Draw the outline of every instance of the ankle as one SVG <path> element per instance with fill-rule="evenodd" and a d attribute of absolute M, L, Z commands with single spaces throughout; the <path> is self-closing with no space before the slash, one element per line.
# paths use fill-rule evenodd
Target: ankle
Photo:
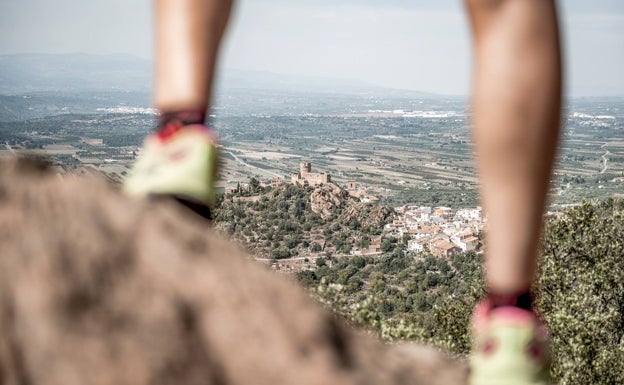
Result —
<path fill-rule="evenodd" d="M 156 128 L 156 132 L 161 139 L 165 139 L 173 135 L 185 126 L 194 125 L 205 125 L 206 110 L 196 109 L 189 109 L 187 110 L 182 110 L 162 111 Z"/>
<path fill-rule="evenodd" d="M 511 294 L 507 293 L 501 293 L 494 291 L 490 290 L 487 295 L 487 299 L 493 309 L 495 308 L 508 306 L 515 307 L 526 310 L 531 311 L 533 310 L 533 297 L 529 289 Z"/>

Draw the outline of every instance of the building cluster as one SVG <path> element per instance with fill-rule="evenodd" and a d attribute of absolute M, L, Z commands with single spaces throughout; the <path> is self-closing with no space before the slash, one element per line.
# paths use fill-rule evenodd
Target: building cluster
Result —
<path fill-rule="evenodd" d="M 384 227 L 384 233 L 390 235 L 401 238 L 406 234 L 409 236 L 408 245 L 408 250 L 416 252 L 423 252 L 427 251 L 438 257 L 447 258 L 454 254 L 467 251 L 475 251 L 481 248 L 479 237 L 487 225 L 481 207 L 460 209 L 455 211 L 447 207 L 404 206 L 395 209 L 397 215 L 395 219 Z"/>

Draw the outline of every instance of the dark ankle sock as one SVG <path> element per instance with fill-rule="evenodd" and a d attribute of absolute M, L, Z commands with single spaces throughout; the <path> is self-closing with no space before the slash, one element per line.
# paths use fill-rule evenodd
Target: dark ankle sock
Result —
<path fill-rule="evenodd" d="M 523 292 L 514 294 L 501 294 L 493 292 L 488 292 L 488 298 L 491 303 L 493 308 L 501 307 L 506 306 L 512 306 L 527 310 L 532 310 L 532 296 L 529 290 Z"/>
<path fill-rule="evenodd" d="M 199 124 L 204 125 L 206 114 L 205 110 L 199 109 L 190 109 L 188 110 L 183 110 L 161 111 L 158 123 L 156 129 L 157 132 L 162 133 L 173 134 L 181 128 L 188 125 Z"/>

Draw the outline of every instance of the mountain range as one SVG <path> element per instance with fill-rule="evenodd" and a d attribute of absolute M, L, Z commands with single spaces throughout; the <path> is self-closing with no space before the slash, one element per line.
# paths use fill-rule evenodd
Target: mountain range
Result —
<path fill-rule="evenodd" d="M 0 94 L 11 95 L 38 92 L 88 92 L 107 91 L 150 92 L 152 80 L 152 63 L 148 60 L 126 54 L 97 55 L 80 53 L 70 54 L 28 54 L 0 55 Z M 435 94 L 409 90 L 390 89 L 356 79 L 346 79 L 323 77 L 279 74 L 268 71 L 225 69 L 218 73 L 216 85 L 217 93 L 241 90 L 272 91 L 310 93 L 357 94 L 433 98 Z"/>

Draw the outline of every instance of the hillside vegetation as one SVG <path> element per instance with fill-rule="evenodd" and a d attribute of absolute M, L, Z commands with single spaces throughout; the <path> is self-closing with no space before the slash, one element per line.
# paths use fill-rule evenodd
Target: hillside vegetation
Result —
<path fill-rule="evenodd" d="M 549 220 L 545 227 L 539 273 L 535 288 L 536 306 L 550 327 L 554 360 L 552 372 L 554 380 L 560 384 L 624 384 L 624 237 L 624 201 L 608 200 L 600 203 L 586 203 L 571 209 L 562 217 Z M 383 254 L 376 256 L 338 256 L 330 253 L 296 275 L 299 281 L 310 289 L 314 296 L 354 325 L 369 329 L 390 341 L 410 339 L 430 343 L 464 356 L 469 351 L 470 339 L 467 329 L 472 308 L 484 291 L 481 256 L 471 253 L 458 254 L 444 260 L 427 254 L 408 253 L 403 239 L 385 238 L 382 242 Z M 374 206 L 362 206 L 358 217 L 345 223 L 345 214 L 355 202 L 345 200 L 330 217 L 324 219 L 310 211 L 309 200 L 312 189 L 285 185 L 260 196 L 256 202 L 229 202 L 220 208 L 217 218 L 218 226 L 228 231 L 251 248 L 276 257 L 308 255 L 315 243 L 323 241 L 344 252 L 370 234 L 380 234 L 384 221 L 362 225 L 365 217 L 375 210 Z"/>
<path fill-rule="evenodd" d="M 342 192 L 337 192 L 327 187 L 302 187 L 289 184 L 282 184 L 274 188 L 262 188 L 253 177 L 247 188 L 240 188 L 235 192 L 222 197 L 215 214 L 215 224 L 216 228 L 241 241 L 256 257 L 276 259 L 286 259 L 291 257 L 342 254 L 348 253 L 355 246 L 368 246 L 372 236 L 379 235 L 391 211 L 384 207 L 360 203 Z M 318 212 L 313 212 L 313 202 Z M 312 195 L 320 197 L 313 201 Z M 325 216 L 322 211 L 330 212 Z"/>

